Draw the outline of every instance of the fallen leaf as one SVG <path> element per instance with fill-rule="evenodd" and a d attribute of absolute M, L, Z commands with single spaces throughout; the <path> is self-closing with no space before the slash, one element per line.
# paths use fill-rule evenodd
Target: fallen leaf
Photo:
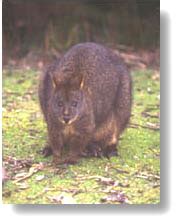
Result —
<path fill-rule="evenodd" d="M 103 184 L 108 185 L 114 185 L 115 183 L 115 181 L 110 178 L 102 177 L 101 177 L 98 179 L 99 181 L 100 182 Z"/>
<path fill-rule="evenodd" d="M 111 194 L 107 196 L 102 198 L 101 201 L 102 202 L 113 202 L 126 203 L 128 202 L 127 197 L 123 194 L 125 193 L 119 192 L 113 192 L 115 193 L 111 193 Z"/>
<path fill-rule="evenodd" d="M 52 200 L 50 201 L 54 203 L 67 204 L 76 204 L 76 202 L 73 197 L 67 194 L 65 196 L 65 193 L 61 193 L 61 194 L 54 196 L 50 196 L 46 197 L 50 200 Z"/>
<path fill-rule="evenodd" d="M 63 197 L 63 196 L 61 193 L 60 195 L 54 196 L 47 196 L 48 199 L 52 201 L 50 202 L 57 203 L 62 203 Z"/>
<path fill-rule="evenodd" d="M 20 173 L 16 174 L 14 178 L 16 180 L 24 177 L 28 174 L 25 172 Z"/>
<path fill-rule="evenodd" d="M 64 196 L 62 202 L 62 204 L 76 204 L 76 201 L 74 200 L 75 199 L 70 196 Z"/>
<path fill-rule="evenodd" d="M 44 179 L 46 177 L 43 175 L 40 175 L 36 176 L 35 180 L 36 178 L 36 181 L 40 181 Z"/>
<path fill-rule="evenodd" d="M 39 163 L 41 164 L 36 164 L 32 165 L 32 167 L 30 168 L 28 173 L 22 173 L 17 175 L 16 174 L 14 183 L 17 183 L 30 177 L 35 173 L 43 169 L 43 163 Z M 17 178 L 16 176 L 17 176 L 19 177 Z"/>
<path fill-rule="evenodd" d="M 17 183 L 15 184 L 19 187 L 18 188 L 23 190 L 24 189 L 30 188 L 29 187 L 29 185 L 28 184 L 24 182 L 25 183 Z"/>

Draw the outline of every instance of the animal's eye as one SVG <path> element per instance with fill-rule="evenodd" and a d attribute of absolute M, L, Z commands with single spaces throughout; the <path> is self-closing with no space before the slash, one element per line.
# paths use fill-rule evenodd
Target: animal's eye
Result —
<path fill-rule="evenodd" d="M 77 105 L 77 101 L 72 101 L 71 105 L 72 107 L 76 107 Z"/>
<path fill-rule="evenodd" d="M 58 101 L 57 105 L 60 107 L 64 106 L 63 105 L 63 101 Z"/>

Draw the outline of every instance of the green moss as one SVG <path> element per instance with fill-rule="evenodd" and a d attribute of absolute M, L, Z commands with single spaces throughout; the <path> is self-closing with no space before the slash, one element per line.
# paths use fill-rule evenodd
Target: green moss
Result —
<path fill-rule="evenodd" d="M 158 129 L 159 125 L 159 80 L 152 80 L 153 71 L 137 71 L 132 73 L 134 90 L 133 96 L 134 98 L 132 112 L 131 122 L 126 130 L 121 137 L 118 146 L 119 156 L 110 158 L 82 158 L 79 163 L 75 165 L 63 166 L 56 168 L 51 163 L 52 157 L 43 158 L 40 152 L 46 142 L 46 126 L 39 108 L 38 102 L 37 91 L 39 73 L 34 71 L 18 71 L 12 72 L 5 70 L 3 73 L 3 161 L 9 180 L 4 183 L 3 188 L 3 202 L 14 204 L 40 204 L 61 203 L 64 197 L 72 203 L 102 203 L 101 199 L 113 192 L 122 192 L 128 200 L 128 203 L 137 204 L 142 204 L 159 203 L 160 199 L 160 186 L 159 182 L 160 166 L 160 134 Z M 29 168 L 35 165 L 41 165 L 42 162 L 42 167 L 27 178 L 16 183 L 15 176 L 24 172 L 29 174 Z M 101 180 L 109 178 L 117 183 L 111 184 Z M 43 177 L 43 179 L 37 180 L 38 175 Z M 62 196 L 60 202 L 58 196 Z M 25 163 L 30 161 L 29 165 Z"/>

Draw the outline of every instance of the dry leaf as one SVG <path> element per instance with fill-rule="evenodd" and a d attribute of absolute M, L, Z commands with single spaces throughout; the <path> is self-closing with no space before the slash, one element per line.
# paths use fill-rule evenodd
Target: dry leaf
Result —
<path fill-rule="evenodd" d="M 62 204 L 76 204 L 76 201 L 74 200 L 75 199 L 70 196 L 64 196 L 62 202 Z"/>
<path fill-rule="evenodd" d="M 25 172 L 20 173 L 16 174 L 14 178 L 16 180 L 24 177 L 28 174 Z"/>
<path fill-rule="evenodd" d="M 17 183 L 15 184 L 19 187 L 18 188 L 23 190 L 24 189 L 30 188 L 29 187 L 29 185 L 28 184 L 24 182 L 25 183 Z"/>
<path fill-rule="evenodd" d="M 113 192 L 115 193 L 111 193 L 111 194 L 107 196 L 102 198 L 101 201 L 104 202 L 112 202 L 127 203 L 128 202 L 127 197 L 121 192 Z"/>
<path fill-rule="evenodd" d="M 14 183 L 16 183 L 26 179 L 33 175 L 34 173 L 38 172 L 38 171 L 43 169 L 43 163 L 39 163 L 41 164 L 36 164 L 32 165 L 32 167 L 30 168 L 28 173 L 22 173 L 18 174 L 15 176 L 15 180 Z M 18 179 L 17 177 L 18 175 Z"/>
<path fill-rule="evenodd" d="M 50 202 L 57 203 L 62 203 L 63 197 L 63 196 L 61 193 L 60 195 L 54 196 L 47 196 L 48 199 L 52 201 Z"/>
<path fill-rule="evenodd" d="M 65 196 L 62 192 L 62 194 L 60 194 L 56 196 L 48 196 L 48 199 L 52 200 L 50 201 L 54 203 L 67 204 L 76 204 L 76 202 L 72 196 L 66 195 Z"/>
<path fill-rule="evenodd" d="M 36 176 L 35 180 L 36 178 L 36 181 L 40 181 L 44 179 L 46 177 L 43 175 L 40 175 Z"/>

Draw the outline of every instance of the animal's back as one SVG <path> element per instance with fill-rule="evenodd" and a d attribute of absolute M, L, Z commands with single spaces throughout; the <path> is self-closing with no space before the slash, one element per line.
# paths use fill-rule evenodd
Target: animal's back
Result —
<path fill-rule="evenodd" d="M 85 144 L 87 148 L 95 152 L 100 153 L 99 149 L 102 148 L 105 156 L 116 150 L 116 148 L 120 134 L 125 128 L 129 120 L 131 112 L 131 80 L 129 72 L 120 57 L 111 50 L 98 44 L 92 43 L 82 43 L 72 47 L 58 62 L 54 63 L 48 71 L 44 73 L 41 80 L 39 92 L 40 102 L 45 118 L 48 124 L 55 124 L 46 119 L 49 114 L 50 114 L 48 109 L 50 97 L 54 96 L 54 87 L 52 81 L 56 86 L 56 88 L 64 88 L 68 91 L 77 90 L 82 90 L 85 97 L 90 102 L 85 104 L 86 110 L 92 118 L 87 122 L 92 122 L 92 132 L 90 141 Z M 80 131 L 86 127 L 78 119 L 76 121 Z M 85 136 L 84 131 L 82 136 Z M 90 125 L 87 126 L 89 130 Z"/>
<path fill-rule="evenodd" d="M 110 111 L 114 108 L 117 94 L 120 82 L 120 78 L 122 82 L 124 74 L 129 77 L 128 81 L 131 81 L 126 67 L 119 56 L 117 55 L 111 50 L 101 45 L 94 43 L 82 43 L 74 46 L 67 52 L 60 63 L 60 67 L 58 69 L 55 73 L 55 77 L 58 81 L 58 84 L 61 84 L 70 81 L 81 76 L 83 77 L 83 81 L 84 89 L 89 91 L 92 101 L 95 114 L 96 122 L 101 122 L 105 120 Z M 131 93 L 130 91 L 126 93 Z"/>

